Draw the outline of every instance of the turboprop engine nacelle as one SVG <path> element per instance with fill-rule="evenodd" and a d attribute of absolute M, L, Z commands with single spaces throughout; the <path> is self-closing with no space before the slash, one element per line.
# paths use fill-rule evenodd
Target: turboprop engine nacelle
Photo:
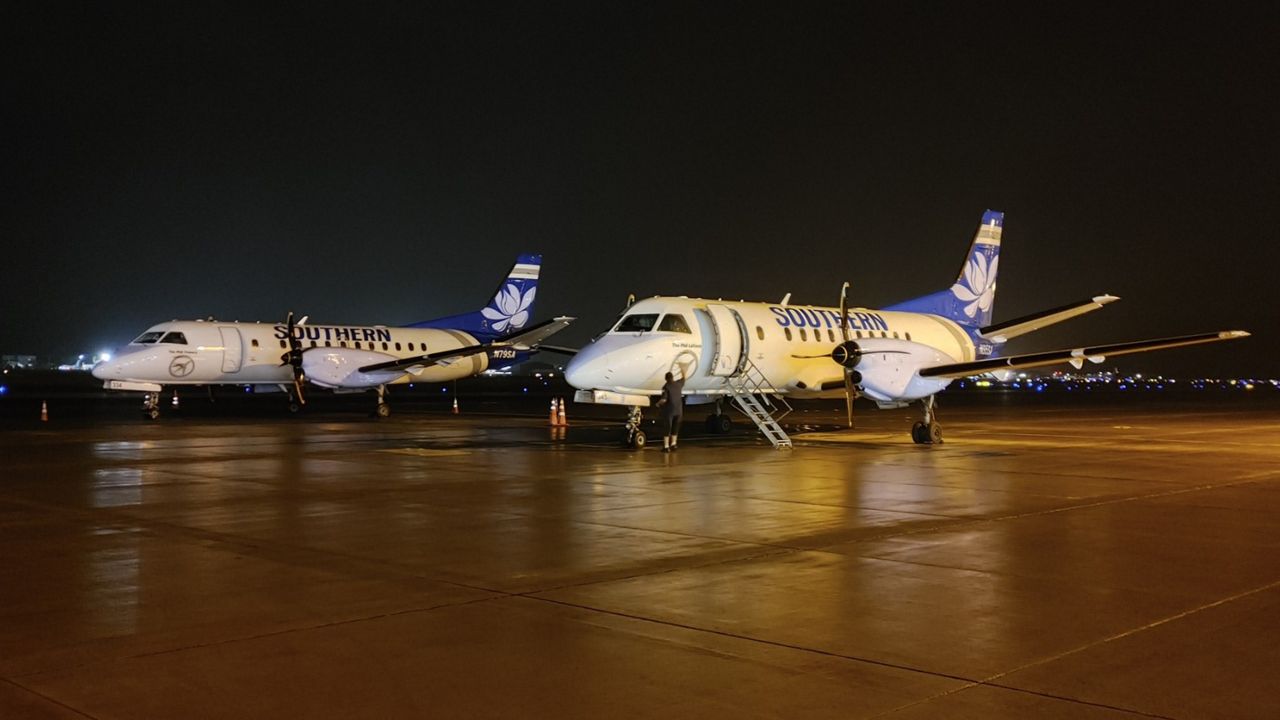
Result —
<path fill-rule="evenodd" d="M 374 364 L 394 360 L 393 356 L 381 353 L 347 348 L 312 348 L 303 352 L 302 367 L 308 380 L 323 387 L 332 388 L 371 388 L 391 382 L 403 375 L 403 371 L 361 373 L 358 368 Z"/>
<path fill-rule="evenodd" d="M 832 353 L 832 359 L 842 366 L 853 370 L 855 384 L 859 385 L 867 396 L 882 402 L 919 399 L 940 391 L 951 382 L 947 378 L 922 378 L 917 374 L 920 368 L 931 365 L 949 363 L 956 361 L 935 348 L 923 344 L 899 339 L 868 338 L 857 342 L 849 341 L 836 346 Z"/>

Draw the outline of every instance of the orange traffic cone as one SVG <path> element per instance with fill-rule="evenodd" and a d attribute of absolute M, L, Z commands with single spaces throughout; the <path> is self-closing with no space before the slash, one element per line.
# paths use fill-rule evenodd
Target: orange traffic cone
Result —
<path fill-rule="evenodd" d="M 459 407 L 458 402 L 456 396 L 453 401 L 452 408 L 452 414 L 459 414 Z"/>
<path fill-rule="evenodd" d="M 47 422 L 48 418 L 47 401 L 42 400 L 42 404 L 41 408 L 40 419 L 43 422 Z"/>
<path fill-rule="evenodd" d="M 557 402 L 556 398 L 552 397 L 550 404 L 549 425 L 554 428 L 558 425 Z"/>
<path fill-rule="evenodd" d="M 560 427 L 567 427 L 568 425 L 565 406 L 563 398 L 560 398 L 558 404 L 558 410 L 557 425 Z"/>

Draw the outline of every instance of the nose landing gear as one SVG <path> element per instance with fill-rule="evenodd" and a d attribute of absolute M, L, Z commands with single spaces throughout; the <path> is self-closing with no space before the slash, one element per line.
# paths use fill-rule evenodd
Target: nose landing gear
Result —
<path fill-rule="evenodd" d="M 389 404 L 385 401 L 386 391 L 386 385 L 379 385 L 376 390 L 377 392 L 377 403 L 374 415 L 379 418 L 386 418 L 392 413 Z"/>
<path fill-rule="evenodd" d="M 142 411 L 145 417 L 152 420 L 158 419 L 160 415 L 159 405 L 160 405 L 160 392 L 146 392 L 143 397 L 143 406 Z"/>
<path fill-rule="evenodd" d="M 624 446 L 637 450 L 642 450 L 645 446 L 647 438 L 641 427 L 642 421 L 642 408 L 639 406 L 632 406 L 629 409 L 625 427 L 625 433 Z"/>
<path fill-rule="evenodd" d="M 936 422 L 935 403 L 935 396 L 931 395 L 921 400 L 924 412 L 923 420 L 915 423 L 912 428 L 911 435 L 914 442 L 918 444 L 939 444 L 943 442 L 942 426 Z"/>

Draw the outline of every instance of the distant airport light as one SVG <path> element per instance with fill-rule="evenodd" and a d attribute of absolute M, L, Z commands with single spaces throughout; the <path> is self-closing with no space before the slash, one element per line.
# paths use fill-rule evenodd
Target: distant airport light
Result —
<path fill-rule="evenodd" d="M 99 354 L 99 360 L 105 362 L 110 361 L 112 357 L 111 353 L 107 351 L 104 351 Z"/>

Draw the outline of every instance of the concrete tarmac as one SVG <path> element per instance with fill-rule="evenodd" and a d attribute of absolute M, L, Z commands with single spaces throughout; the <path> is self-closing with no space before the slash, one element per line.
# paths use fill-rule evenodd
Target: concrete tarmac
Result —
<path fill-rule="evenodd" d="M 824 427 L 796 436 L 796 449 L 776 451 L 750 433 L 688 437 L 675 454 L 616 448 L 617 424 L 579 420 L 558 440 L 542 418 L 404 413 L 383 422 L 342 414 L 303 418 L 212 417 L 35 425 L 0 432 L 0 718 L 891 718 L 1275 718 L 1280 696 L 1280 407 L 1202 404 L 943 408 L 947 443 L 930 448 L 910 444 L 908 412 L 861 411 L 857 432 Z M 838 412 L 793 415 L 796 422 L 829 426 Z"/>

